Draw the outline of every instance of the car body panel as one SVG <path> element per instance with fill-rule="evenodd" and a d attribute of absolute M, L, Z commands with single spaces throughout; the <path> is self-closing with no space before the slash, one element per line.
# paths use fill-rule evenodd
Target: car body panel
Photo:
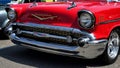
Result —
<path fill-rule="evenodd" d="M 78 12 L 82 10 L 88 10 L 90 11 L 95 15 L 96 19 L 95 27 L 94 28 L 89 30 L 84 29 L 82 30 L 90 31 L 90 32 L 95 34 L 96 39 L 107 38 L 108 38 L 109 35 L 111 30 L 120 25 L 118 23 L 116 27 L 116 23 L 118 22 L 119 23 L 120 14 L 119 10 L 120 12 L 120 3 L 118 2 L 109 2 L 111 3 L 105 2 L 82 2 L 84 3 L 80 2 L 76 2 L 76 4 L 77 6 L 73 8 L 69 9 L 68 8 L 71 4 L 71 2 L 66 3 L 60 2 L 56 2 L 58 3 L 38 3 L 38 6 L 30 7 L 32 4 L 33 3 L 29 4 L 22 4 L 17 6 L 15 5 L 15 8 L 14 5 L 13 6 L 16 10 L 18 13 L 18 18 L 20 19 L 17 19 L 19 23 L 20 22 L 32 22 L 44 24 L 51 25 L 59 26 L 72 27 L 80 29 L 83 29 L 79 26 L 78 21 Z M 106 29 L 105 31 L 101 31 L 101 29 Z M 21 8 L 22 9 L 17 8 L 17 7 L 21 7 Z M 115 20 L 115 21 L 113 24 L 112 21 L 113 21 Z M 20 6 L 25 6 L 23 7 Z M 45 19 L 48 18 L 50 19 Z M 109 23 L 111 24 L 106 24 Z M 116 20 L 117 18 L 117 21 Z M 103 25 L 104 24 L 106 25 Z"/>

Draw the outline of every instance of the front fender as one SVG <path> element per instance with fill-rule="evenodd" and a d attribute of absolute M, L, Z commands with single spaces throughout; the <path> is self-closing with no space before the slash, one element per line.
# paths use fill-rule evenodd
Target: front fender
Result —
<path fill-rule="evenodd" d="M 96 39 L 108 39 L 110 34 L 112 30 L 118 27 L 120 27 L 120 22 L 118 21 L 116 22 L 111 22 L 103 24 L 96 25 L 95 30 L 91 33 L 93 33 Z"/>

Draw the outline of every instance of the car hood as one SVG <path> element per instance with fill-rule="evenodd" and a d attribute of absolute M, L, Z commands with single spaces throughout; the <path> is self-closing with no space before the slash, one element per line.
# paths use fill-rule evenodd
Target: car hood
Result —
<path fill-rule="evenodd" d="M 98 7 L 102 5 L 105 6 L 99 2 L 75 2 L 76 6 L 70 9 L 68 9 L 72 4 L 72 2 L 56 2 L 54 3 L 34 3 L 34 4 L 32 3 L 22 4 L 15 6 L 18 10 L 18 7 L 25 6 L 21 8 L 23 9 L 17 13 L 19 14 L 18 17 L 18 21 L 21 22 L 27 23 L 29 22 L 41 24 L 52 25 L 59 26 L 72 27 L 79 28 L 78 17 L 78 12 L 81 10 L 88 10 L 94 13 L 98 11 L 100 11 L 100 9 L 98 9 L 95 7 Z M 96 10 L 94 10 L 95 8 L 96 8 Z M 14 5 L 13 6 L 14 8 Z"/>

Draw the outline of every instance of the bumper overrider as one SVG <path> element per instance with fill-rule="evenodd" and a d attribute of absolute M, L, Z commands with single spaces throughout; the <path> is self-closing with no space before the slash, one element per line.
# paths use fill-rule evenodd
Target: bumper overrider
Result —
<path fill-rule="evenodd" d="M 13 23 L 8 26 L 6 31 L 8 32 L 11 40 L 16 44 L 24 46 L 37 50 L 45 52 L 57 54 L 69 56 L 76 57 L 84 58 L 88 59 L 95 58 L 103 53 L 105 49 L 107 43 L 107 39 L 95 40 L 95 38 L 93 34 L 83 31 L 80 30 L 75 28 L 63 27 L 59 26 L 55 26 L 40 24 L 26 23 L 28 24 L 18 23 Z"/>

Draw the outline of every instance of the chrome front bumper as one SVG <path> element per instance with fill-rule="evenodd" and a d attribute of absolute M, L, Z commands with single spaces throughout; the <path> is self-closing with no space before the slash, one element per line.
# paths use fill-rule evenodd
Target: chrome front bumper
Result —
<path fill-rule="evenodd" d="M 22 33 L 31 34 L 33 36 L 34 34 L 34 36 L 39 38 L 43 38 L 44 36 L 45 35 L 46 38 L 50 37 L 55 38 L 55 37 L 59 39 L 67 40 L 69 38 L 59 36 L 46 34 L 43 35 L 41 37 L 41 33 L 37 33 L 37 34 L 31 31 L 32 32 L 28 31 L 19 30 L 15 31 L 13 30 L 12 32 L 11 29 L 9 32 L 9 28 L 10 30 L 11 28 L 12 27 L 8 27 L 8 29 L 9 33 L 10 32 L 10 36 L 9 34 L 11 40 L 16 44 L 21 45 L 32 48 L 33 49 L 45 52 L 57 54 L 69 56 L 84 58 L 89 59 L 95 58 L 103 53 L 105 49 L 107 42 L 107 40 L 105 39 L 99 40 L 95 40 L 95 37 L 94 39 L 92 34 L 91 36 L 91 34 L 80 31 L 77 29 L 72 29 L 73 32 L 76 33 L 84 34 L 84 38 L 83 36 L 78 39 L 74 39 L 74 41 L 78 41 L 78 44 L 80 45 L 72 45 L 74 44 L 70 45 L 57 43 L 51 42 L 46 42 L 37 40 L 30 38 L 24 37 L 17 35 Z M 46 28 L 52 29 L 52 28 L 56 28 L 57 30 L 57 27 L 54 27 L 49 26 Z M 16 25 L 18 24 L 14 24 L 12 25 Z M 67 28 L 68 30 L 69 32 L 69 28 Z M 68 43 L 70 43 L 69 40 Z M 65 29 L 60 29 L 63 30 Z M 50 28 L 48 27 L 52 27 Z M 59 26 L 58 28 L 60 28 Z M 71 31 L 71 28 L 70 29 Z"/>

